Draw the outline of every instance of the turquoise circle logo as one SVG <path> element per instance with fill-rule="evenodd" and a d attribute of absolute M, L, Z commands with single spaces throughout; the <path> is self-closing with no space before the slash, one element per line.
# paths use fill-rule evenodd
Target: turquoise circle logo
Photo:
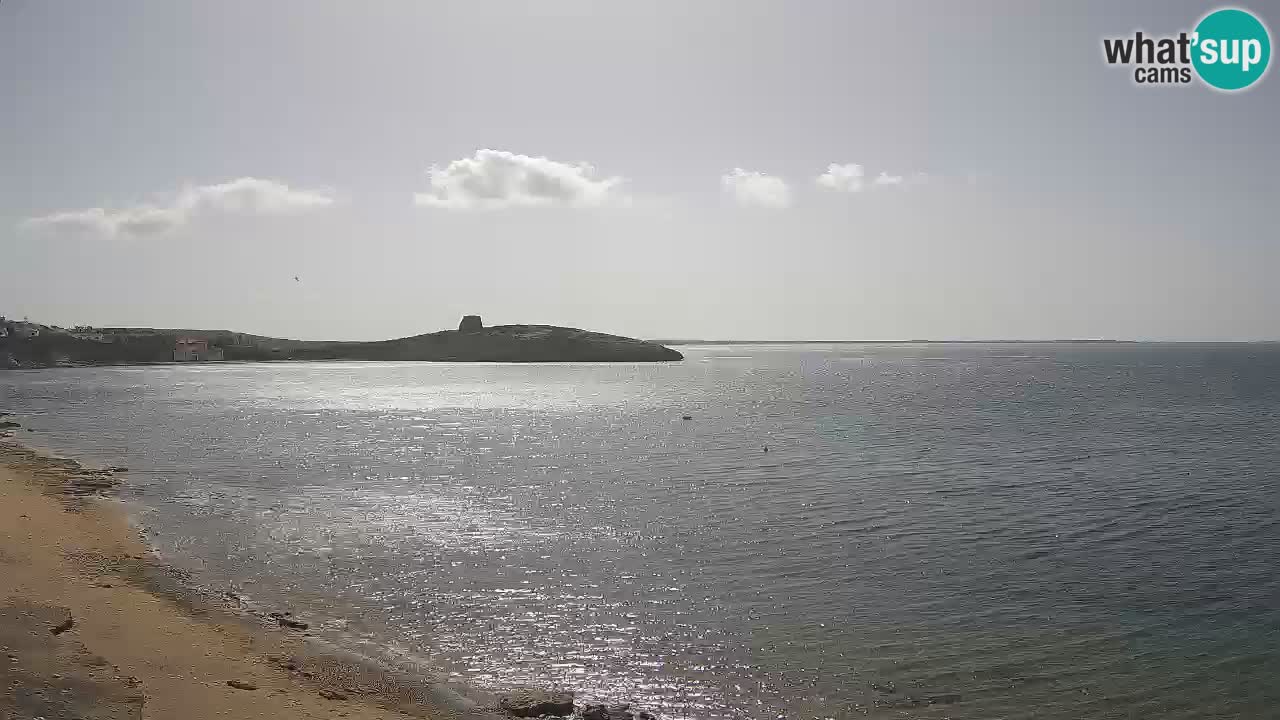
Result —
<path fill-rule="evenodd" d="M 1269 33 L 1265 25 L 1250 12 L 1227 7 L 1208 14 L 1196 26 L 1192 41 L 1194 46 L 1192 62 L 1200 78 L 1211 87 L 1226 91 L 1240 90 L 1251 86 L 1263 76 L 1269 64 L 1271 45 Z"/>

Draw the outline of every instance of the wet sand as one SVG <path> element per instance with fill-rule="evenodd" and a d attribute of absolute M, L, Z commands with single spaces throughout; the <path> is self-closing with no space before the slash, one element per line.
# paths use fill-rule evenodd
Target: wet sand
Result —
<path fill-rule="evenodd" d="M 118 504 L 97 495 L 116 483 L 116 473 L 88 470 L 71 461 L 50 458 L 0 439 L 0 717 L 13 720 L 151 718 L 194 720 L 273 718 L 347 718 L 354 720 L 404 718 L 493 718 L 489 697 L 443 686 L 437 681 L 349 660 L 299 630 L 269 628 L 267 621 L 237 611 L 234 598 L 208 602 L 183 591 L 172 575 L 148 550 Z"/>

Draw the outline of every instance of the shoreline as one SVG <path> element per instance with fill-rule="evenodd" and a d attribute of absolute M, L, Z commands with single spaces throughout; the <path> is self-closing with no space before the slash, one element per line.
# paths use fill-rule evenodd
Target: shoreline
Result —
<path fill-rule="evenodd" d="M 244 611 L 237 598 L 197 591 L 153 554 L 121 505 L 108 496 L 123 469 L 94 470 L 68 459 L 47 455 L 11 439 L 0 439 L 0 649 L 1 716 L 18 719 L 43 717 L 212 719 L 217 718 L 349 718 L 353 720 L 397 720 L 405 718 L 501 718 L 494 694 L 393 668 L 315 637 L 285 615 L 264 617 Z"/>

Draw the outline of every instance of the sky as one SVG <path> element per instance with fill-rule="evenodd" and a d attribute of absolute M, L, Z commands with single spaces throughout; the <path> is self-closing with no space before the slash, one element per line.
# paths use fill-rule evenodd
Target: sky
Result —
<path fill-rule="evenodd" d="M 1187 31 L 1216 4 L 1185 2 L 884 2 L 726 0 L 617 2 L 433 2 L 0 0 L 0 314 L 52 324 L 205 328 L 309 339 L 382 339 L 454 327 L 463 313 L 482 314 L 486 324 L 547 323 L 649 338 L 784 339 L 1120 338 L 1154 340 L 1280 339 L 1280 141 L 1280 78 L 1272 71 L 1247 92 L 1220 93 L 1201 84 L 1138 87 L 1130 70 L 1103 62 L 1102 38 Z M 1280 2 L 1243 4 L 1268 23 L 1280 23 Z"/>

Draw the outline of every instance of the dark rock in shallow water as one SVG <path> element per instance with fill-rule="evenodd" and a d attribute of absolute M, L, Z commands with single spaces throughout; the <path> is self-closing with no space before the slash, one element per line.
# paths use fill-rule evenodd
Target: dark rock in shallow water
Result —
<path fill-rule="evenodd" d="M 64 490 L 68 495 L 77 496 L 85 496 L 99 493 L 113 489 L 119 482 L 104 471 L 80 470 L 77 474 L 70 476 L 64 484 Z"/>
<path fill-rule="evenodd" d="M 638 716 L 632 715 L 629 704 L 622 704 L 607 706 L 603 704 L 589 705 L 585 706 L 582 712 L 582 720 L 634 720 L 634 718 L 649 718 L 648 713 L 641 712 Z"/>
<path fill-rule="evenodd" d="M 574 709 L 574 693 L 569 691 L 553 691 L 526 688 L 514 690 L 500 697 L 499 708 L 515 717 L 536 717 L 545 715 L 564 716 L 572 714 Z"/>

